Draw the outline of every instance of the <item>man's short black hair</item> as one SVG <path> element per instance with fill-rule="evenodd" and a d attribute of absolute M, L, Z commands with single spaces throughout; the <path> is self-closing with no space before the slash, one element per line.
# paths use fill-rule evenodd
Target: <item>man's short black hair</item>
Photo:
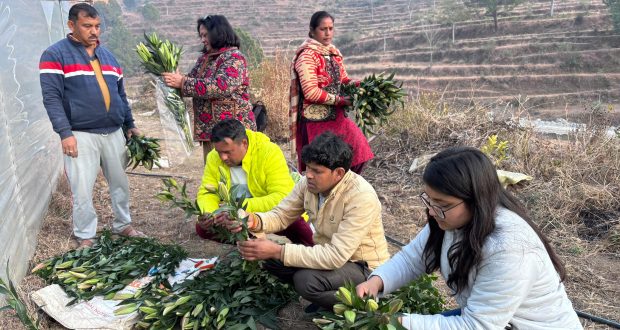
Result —
<path fill-rule="evenodd" d="M 68 16 L 68 19 L 73 22 L 76 23 L 78 19 L 81 12 L 84 12 L 86 17 L 95 18 L 99 16 L 98 12 L 94 7 L 87 3 L 82 2 L 74 5 L 70 8 Z"/>
<path fill-rule="evenodd" d="M 215 143 L 223 141 L 227 138 L 229 138 L 236 142 L 239 142 L 247 138 L 244 125 L 240 121 L 236 119 L 225 119 L 215 124 L 212 129 L 211 140 L 212 143 Z"/>
<path fill-rule="evenodd" d="M 208 15 L 197 20 L 197 28 L 198 34 L 201 25 L 205 27 L 208 32 L 208 37 L 211 47 L 216 51 L 224 47 L 240 47 L 240 41 L 226 17 L 222 15 Z"/>
<path fill-rule="evenodd" d="M 302 160 L 305 164 L 313 163 L 324 166 L 332 170 L 341 167 L 348 171 L 351 165 L 353 154 L 351 146 L 339 137 L 330 131 L 326 131 L 318 136 L 309 144 L 303 147 L 301 156 Z"/>

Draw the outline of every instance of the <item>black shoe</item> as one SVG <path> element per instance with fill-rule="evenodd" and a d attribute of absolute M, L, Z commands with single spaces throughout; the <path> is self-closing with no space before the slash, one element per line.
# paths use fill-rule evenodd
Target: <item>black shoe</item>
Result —
<path fill-rule="evenodd" d="M 304 313 L 307 314 L 317 314 L 317 313 L 322 311 L 326 311 L 326 309 L 316 304 L 312 303 L 310 304 L 304 308 Z"/>

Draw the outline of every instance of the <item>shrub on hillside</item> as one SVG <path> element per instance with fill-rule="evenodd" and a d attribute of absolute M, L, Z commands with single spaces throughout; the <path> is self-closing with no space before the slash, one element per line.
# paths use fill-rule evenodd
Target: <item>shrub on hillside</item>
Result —
<path fill-rule="evenodd" d="M 245 56 L 248 62 L 249 67 L 253 68 L 259 65 L 262 61 L 264 57 L 263 49 L 258 41 L 254 38 L 246 31 L 240 28 L 234 28 L 235 32 L 240 39 L 241 46 L 240 49 Z"/>
<path fill-rule="evenodd" d="M 585 15 L 582 13 L 578 13 L 580 14 L 577 14 L 574 20 L 574 25 L 577 26 L 583 25 L 585 19 Z"/>
<path fill-rule="evenodd" d="M 122 19 L 122 12 L 120 7 L 116 0 L 110 0 L 107 4 L 100 2 L 95 3 L 95 7 L 99 12 L 103 26 L 101 38 L 104 46 L 112 52 L 121 65 L 125 76 L 130 76 L 140 71 L 138 60 L 132 48 L 137 43 L 136 39 L 128 30 L 125 26 Z"/>
<path fill-rule="evenodd" d="M 568 71 L 577 71 L 581 69 L 582 63 L 582 59 L 580 55 L 579 54 L 571 53 L 563 61 L 560 65 L 560 69 L 561 68 Z"/>
<path fill-rule="evenodd" d="M 353 34 L 349 33 L 340 33 L 336 38 L 335 37 L 334 44 L 338 46 L 339 50 L 350 45 L 354 44 L 355 40 L 355 36 Z"/>
<path fill-rule="evenodd" d="M 156 21 L 160 18 L 160 14 L 156 7 L 149 3 L 147 3 L 142 7 L 141 12 L 143 16 L 147 21 L 152 21 L 150 22 Z"/>
<path fill-rule="evenodd" d="M 603 1 L 607 6 L 613 22 L 614 29 L 616 32 L 620 32 L 620 0 L 603 0 Z"/>
<path fill-rule="evenodd" d="M 122 10 L 120 6 L 116 0 L 110 0 L 106 3 L 102 2 L 97 2 L 93 5 L 98 12 L 101 19 L 102 27 L 102 31 L 105 32 L 108 27 L 112 27 L 122 22 Z"/>

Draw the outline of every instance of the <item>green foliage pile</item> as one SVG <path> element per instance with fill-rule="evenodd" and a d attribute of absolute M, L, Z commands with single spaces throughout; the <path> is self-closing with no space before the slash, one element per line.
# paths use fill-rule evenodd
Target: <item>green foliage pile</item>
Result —
<path fill-rule="evenodd" d="M 127 142 L 127 149 L 129 161 L 127 167 L 132 166 L 132 170 L 141 165 L 150 171 L 154 165 L 160 166 L 158 162 L 161 150 L 159 143 L 159 139 L 142 136 L 133 135 Z"/>
<path fill-rule="evenodd" d="M 124 238 L 112 239 L 112 234 L 107 230 L 93 247 L 70 251 L 42 262 L 34 268 L 33 272 L 49 282 L 59 284 L 73 299 L 70 303 L 90 299 L 96 295 L 103 295 L 107 299 L 121 300 L 114 314 L 123 315 L 138 312 L 140 320 L 136 327 L 152 329 L 172 329 L 180 323 L 183 329 L 256 329 L 256 322 L 277 330 L 277 310 L 297 295 L 293 289 L 262 269 L 257 261 L 251 262 L 242 259 L 238 251 L 234 250 L 222 257 L 214 268 L 194 278 L 172 286 L 167 280 L 182 260 L 187 257 L 187 252 L 179 246 L 161 244 L 150 238 Z M 134 293 L 119 293 L 128 283 L 148 275 L 154 277 L 152 281 Z M 14 287 L 6 288 L 0 281 L 0 293 L 11 294 L 10 298 L 17 295 Z M 16 299 L 9 299 L 10 307 L 26 314 L 24 305 L 14 303 Z"/>
<path fill-rule="evenodd" d="M 44 261 L 38 265 L 31 271 L 50 283 L 59 284 L 69 296 L 73 297 L 72 304 L 81 300 L 88 300 L 97 295 L 102 295 L 111 300 L 117 293 L 134 280 L 148 275 L 150 269 L 154 266 L 159 270 L 153 281 L 156 285 L 164 284 L 167 278 L 168 274 L 172 273 L 181 261 L 187 257 L 187 252 L 179 246 L 162 244 L 151 238 L 121 237 L 113 240 L 111 231 L 104 231 L 97 244 L 91 247 L 71 251 Z"/>
<path fill-rule="evenodd" d="M 179 287 L 173 289 L 179 294 L 173 294 L 166 290 L 150 290 L 138 298 L 125 300 L 119 309 L 138 309 L 141 321 L 137 324 L 137 328 L 150 329 L 172 329 L 179 323 L 182 329 L 256 329 L 257 322 L 271 329 L 278 329 L 277 320 L 277 311 L 297 295 L 288 284 L 283 283 L 262 269 L 257 262 L 248 262 L 242 259 L 239 253 L 235 250 L 221 258 L 216 267 L 193 280 L 183 282 Z"/>
<path fill-rule="evenodd" d="M 378 300 L 372 297 L 357 297 L 355 286 L 350 282 L 336 292 L 336 297 L 341 302 L 333 306 L 333 312 L 321 312 L 322 317 L 312 320 L 318 327 L 325 330 L 346 329 L 373 329 L 388 330 L 405 329 L 397 319 L 403 312 L 429 315 L 440 313 L 444 308 L 445 302 L 438 289 L 433 286 L 433 282 L 438 278 L 434 275 L 423 275 L 406 286 L 386 297 Z"/>

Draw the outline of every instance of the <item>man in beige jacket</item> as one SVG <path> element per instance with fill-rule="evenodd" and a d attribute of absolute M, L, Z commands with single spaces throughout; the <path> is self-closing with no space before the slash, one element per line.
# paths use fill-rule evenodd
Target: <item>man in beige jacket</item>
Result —
<path fill-rule="evenodd" d="M 349 170 L 352 158 L 352 149 L 344 141 L 329 131 L 317 137 L 302 150 L 302 159 L 307 167 L 306 174 L 287 197 L 283 200 L 270 212 L 249 214 L 248 224 L 251 232 L 258 233 L 273 233 L 284 229 L 299 218 L 306 211 L 310 222 L 315 226 L 314 246 L 305 246 L 297 244 L 280 245 L 265 239 L 255 239 L 238 243 L 241 254 L 246 260 L 267 260 L 264 267 L 282 280 L 293 283 L 296 290 L 301 296 L 312 303 L 305 311 L 314 312 L 320 307 L 330 310 L 336 302 L 335 291 L 348 280 L 356 284 L 365 281 L 370 272 L 389 258 L 381 217 L 381 204 L 372 186 L 362 177 Z"/>

